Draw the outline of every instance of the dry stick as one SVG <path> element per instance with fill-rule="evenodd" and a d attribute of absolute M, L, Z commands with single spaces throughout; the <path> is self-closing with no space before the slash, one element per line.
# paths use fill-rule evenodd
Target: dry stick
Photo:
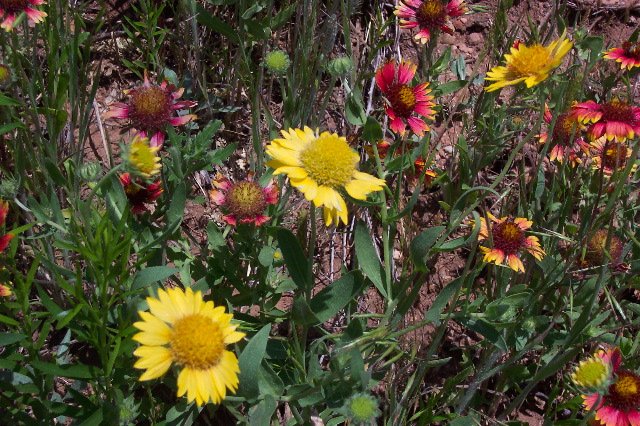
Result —
<path fill-rule="evenodd" d="M 113 166 L 112 159 L 112 154 L 110 145 L 107 141 L 106 134 L 104 130 L 103 124 L 100 116 L 99 107 L 94 97 L 93 102 L 93 106 L 96 118 L 97 123 L 100 133 L 101 139 L 105 152 L 108 156 L 109 166 L 110 170 Z"/>

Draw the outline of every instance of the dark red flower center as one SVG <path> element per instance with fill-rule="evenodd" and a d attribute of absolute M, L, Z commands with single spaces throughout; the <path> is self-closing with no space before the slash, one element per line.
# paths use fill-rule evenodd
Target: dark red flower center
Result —
<path fill-rule="evenodd" d="M 0 9 L 4 10 L 8 14 L 12 13 L 21 12 L 25 10 L 31 3 L 27 0 L 0 0 Z"/>
<path fill-rule="evenodd" d="M 525 239 L 524 231 L 514 223 L 512 219 L 506 219 L 504 222 L 494 225 L 492 229 L 492 236 L 494 248 L 503 251 L 505 255 L 516 254 L 523 247 Z"/>
<path fill-rule="evenodd" d="M 618 100 L 612 100 L 612 101 L 601 105 L 601 110 L 603 114 L 602 119 L 604 121 L 625 123 L 632 126 L 636 124 L 638 120 L 637 120 L 632 107 L 626 103 Z"/>
<path fill-rule="evenodd" d="M 263 187 L 252 181 L 242 181 L 232 185 L 226 195 L 226 201 L 225 206 L 229 211 L 229 213 L 235 215 L 238 219 L 249 218 L 262 214 L 265 208 L 266 202 Z"/>
<path fill-rule="evenodd" d="M 553 141 L 566 146 L 571 144 L 578 136 L 579 131 L 578 122 L 567 112 L 566 112 L 559 115 L 554 126 L 552 134 Z"/>
<path fill-rule="evenodd" d="M 603 148 L 601 155 L 602 166 L 606 169 L 616 170 L 624 168 L 626 164 L 628 153 L 628 149 L 625 144 L 614 141 L 608 141 Z"/>
<path fill-rule="evenodd" d="M 135 128 L 146 131 L 159 130 L 163 128 L 168 122 L 172 111 L 171 106 L 172 98 L 169 92 L 159 86 L 154 85 L 149 87 L 144 86 L 134 89 L 131 93 L 130 110 L 129 114 Z"/>
<path fill-rule="evenodd" d="M 588 264 L 586 265 L 594 267 L 608 263 L 610 258 L 613 263 L 618 263 L 622 254 L 623 244 L 621 240 L 615 235 L 611 235 L 610 243 L 607 248 L 607 238 L 609 231 L 605 229 L 600 229 L 591 235 L 587 242 L 587 248 L 584 261 Z"/>
<path fill-rule="evenodd" d="M 604 402 L 607 405 L 624 412 L 639 410 L 640 404 L 640 377 L 632 372 L 625 370 L 617 370 L 617 380 L 609 388 L 609 392 L 606 396 Z"/>
<path fill-rule="evenodd" d="M 627 55 L 632 57 L 637 60 L 640 60 L 640 43 L 638 42 L 630 42 L 628 41 L 623 43 L 622 48 L 624 51 L 625 55 Z"/>
<path fill-rule="evenodd" d="M 431 29 L 439 27 L 446 23 L 447 12 L 444 4 L 439 0 L 425 0 L 416 11 L 416 20 L 422 28 L 426 28 Z"/>
<path fill-rule="evenodd" d="M 416 103 L 416 97 L 412 88 L 404 84 L 398 84 L 391 86 L 388 90 L 387 97 L 395 114 L 401 117 L 405 118 L 409 117 L 414 110 Z"/>

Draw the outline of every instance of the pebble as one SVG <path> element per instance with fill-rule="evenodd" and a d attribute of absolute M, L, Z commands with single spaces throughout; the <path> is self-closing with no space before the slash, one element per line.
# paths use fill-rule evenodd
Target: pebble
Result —
<path fill-rule="evenodd" d="M 468 41 L 470 45 L 475 45 L 480 44 L 483 42 L 483 38 L 482 34 L 478 33 L 471 33 L 468 38 Z"/>

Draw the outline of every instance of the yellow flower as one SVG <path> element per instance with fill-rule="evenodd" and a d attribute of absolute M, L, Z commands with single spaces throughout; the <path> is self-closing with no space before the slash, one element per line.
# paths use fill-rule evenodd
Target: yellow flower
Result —
<path fill-rule="evenodd" d="M 146 299 L 150 312 L 138 311 L 142 320 L 133 324 L 140 331 L 132 338 L 141 344 L 133 353 L 140 358 L 134 365 L 135 368 L 146 370 L 138 380 L 143 381 L 154 379 L 164 375 L 174 362 L 182 367 L 177 380 L 179 398 L 187 393 L 188 402 L 196 401 L 198 407 L 211 400 L 216 404 L 225 398 L 227 388 L 234 393 L 238 386 L 239 365 L 235 354 L 226 350 L 226 345 L 238 342 L 246 335 L 235 330 L 237 326 L 231 324 L 232 314 L 225 314 L 225 307 L 215 307 L 212 301 L 205 302 L 199 291 L 195 293 L 189 288 L 185 291 L 179 288 L 172 288 L 167 290 L 158 290 L 158 298 L 149 297 Z"/>
<path fill-rule="evenodd" d="M 593 356 L 581 361 L 570 376 L 573 382 L 580 387 L 593 389 L 603 387 L 606 383 L 607 385 L 612 373 L 610 363 L 606 362 L 601 356 L 595 355 Z"/>
<path fill-rule="evenodd" d="M 300 190 L 308 201 L 312 201 L 316 207 L 323 207 L 323 217 L 327 226 L 340 221 L 348 224 L 348 210 L 341 192 L 343 190 L 354 199 L 365 200 L 369 193 L 382 190 L 385 184 L 383 180 L 357 170 L 359 155 L 348 144 L 345 138 L 334 133 L 324 132 L 318 134 L 308 127 L 302 129 L 282 130 L 283 138 L 274 139 L 265 151 L 272 159 L 266 164 L 275 169 L 274 174 L 286 174 L 294 187 Z"/>
<path fill-rule="evenodd" d="M 128 152 L 128 162 L 135 172 L 145 178 L 148 178 L 156 174 L 158 174 L 162 167 L 160 163 L 161 160 L 157 153 L 161 147 L 151 147 L 147 138 L 136 134 L 129 147 Z"/>
<path fill-rule="evenodd" d="M 519 43 L 510 50 L 511 54 L 505 54 L 506 66 L 498 66 L 491 69 L 484 80 L 496 82 L 484 88 L 488 92 L 494 91 L 509 85 L 513 85 L 523 82 L 530 88 L 540 83 L 548 78 L 551 71 L 560 65 L 564 57 L 571 49 L 573 45 L 572 42 L 566 39 L 566 33 L 563 33 L 560 38 L 552 42 L 547 47 L 537 43 L 529 46 Z"/>

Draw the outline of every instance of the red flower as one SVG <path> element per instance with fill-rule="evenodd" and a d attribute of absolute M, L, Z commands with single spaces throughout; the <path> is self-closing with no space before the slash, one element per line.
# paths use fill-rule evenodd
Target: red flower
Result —
<path fill-rule="evenodd" d="M 424 185 L 428 187 L 433 181 L 437 177 L 437 173 L 430 168 L 432 167 L 427 168 L 425 160 L 421 157 L 418 157 L 414 162 L 414 167 L 415 171 L 414 178 L 419 179 L 421 175 L 425 175 L 424 181 Z"/>
<path fill-rule="evenodd" d="M 13 293 L 10 287 L 4 284 L 0 283 L 0 297 L 10 297 Z"/>
<path fill-rule="evenodd" d="M 520 252 L 524 250 L 528 252 L 537 259 L 540 260 L 544 257 L 545 251 L 540 247 L 539 239 L 535 236 L 527 236 L 524 232 L 530 229 L 533 223 L 526 218 L 520 217 L 515 218 L 509 217 L 503 217 L 499 219 L 489 213 L 488 216 L 491 222 L 488 224 L 484 218 L 480 218 L 480 231 L 478 237 L 479 241 L 491 242 L 491 247 L 480 246 L 481 253 L 484 253 L 484 261 L 493 263 L 500 265 L 505 261 L 511 269 L 517 272 L 524 272 L 525 268 L 519 256 Z"/>
<path fill-rule="evenodd" d="M 618 348 L 605 351 L 600 351 L 597 355 L 610 364 L 615 380 L 608 388 L 608 392 L 604 394 L 597 392 L 587 395 L 583 395 L 583 404 L 586 410 L 590 411 L 595 410 L 596 414 L 594 418 L 606 426 L 636 426 L 640 425 L 640 412 L 638 407 L 640 407 L 640 376 L 628 370 L 621 369 L 622 357 Z"/>
<path fill-rule="evenodd" d="M 604 58 L 614 60 L 620 64 L 622 69 L 630 70 L 635 67 L 640 67 L 640 43 L 636 42 L 628 42 L 623 42 L 622 47 L 613 48 L 604 53 Z"/>
<path fill-rule="evenodd" d="M 549 159 L 561 163 L 568 159 L 574 166 L 582 162 L 578 155 L 580 152 L 585 150 L 588 146 L 580 134 L 583 127 L 577 118 L 568 111 L 558 115 L 551 133 L 551 141 L 554 145 L 549 154 Z M 550 110 L 545 105 L 544 121 L 550 125 L 553 120 L 553 116 Z M 549 138 L 548 132 L 544 132 L 539 135 L 539 142 L 544 145 Z"/>
<path fill-rule="evenodd" d="M 626 143 L 615 140 L 608 140 L 604 135 L 596 140 L 592 141 L 589 147 L 593 168 L 597 170 L 602 169 L 604 176 L 610 176 L 616 171 L 622 170 L 626 167 L 627 161 L 631 156 L 632 150 L 628 147 Z M 633 165 L 631 170 L 634 171 L 637 166 Z"/>
<path fill-rule="evenodd" d="M 225 214 L 222 219 L 230 225 L 236 226 L 238 222 L 243 223 L 252 223 L 259 226 L 267 222 L 271 218 L 264 214 L 265 208 L 269 205 L 277 204 L 279 191 L 276 185 L 271 182 L 265 187 L 261 186 L 253 180 L 253 176 L 249 175 L 246 180 L 234 183 L 219 174 L 216 179 L 212 182 L 216 189 L 210 190 L 210 198 L 213 203 L 221 207 Z"/>
<path fill-rule="evenodd" d="M 581 123 L 590 124 L 588 132 L 592 139 L 596 139 L 604 135 L 610 140 L 615 139 L 623 141 L 634 138 L 635 134 L 640 133 L 640 108 L 633 106 L 621 101 L 614 99 L 612 101 L 600 104 L 590 100 L 573 106 L 571 114 L 578 119 Z"/>
<path fill-rule="evenodd" d="M 9 209 L 8 202 L 0 200 L 0 227 L 4 227 Z M 0 237 L 0 252 L 4 251 L 8 246 L 11 240 L 13 239 L 14 235 L 10 234 L 5 234 Z"/>
<path fill-rule="evenodd" d="M 0 27 L 7 31 L 12 31 L 16 19 L 21 12 L 25 12 L 29 21 L 34 24 L 42 22 L 47 15 L 45 12 L 36 9 L 32 6 L 38 6 L 44 4 L 46 0 L 0 0 L 0 19 L 3 19 Z"/>
<path fill-rule="evenodd" d="M 431 128 L 422 119 L 413 115 L 421 116 L 433 120 L 435 115 L 433 97 L 428 95 L 431 91 L 427 82 L 412 87 L 408 85 L 414 77 L 416 70 L 416 65 L 406 62 L 398 64 L 394 61 L 390 61 L 380 68 L 376 73 L 375 77 L 377 85 L 383 93 L 387 100 L 386 112 L 391 120 L 390 129 L 396 133 L 404 134 L 407 123 L 415 134 L 420 136 Z"/>
<path fill-rule="evenodd" d="M 418 28 L 419 32 L 414 37 L 424 44 L 429 40 L 433 31 L 440 30 L 452 34 L 453 30 L 450 25 L 450 18 L 460 16 L 467 12 L 466 4 L 461 0 L 452 0 L 445 4 L 442 0 L 400 0 L 394 12 L 400 19 L 400 27 L 405 29 Z"/>
<path fill-rule="evenodd" d="M 128 103 L 114 103 L 106 114 L 105 118 L 129 119 L 133 128 L 138 129 L 143 136 L 151 135 L 150 142 L 151 146 L 162 146 L 166 137 L 163 131 L 167 125 L 178 126 L 183 125 L 197 118 L 193 113 L 180 116 L 174 115 L 175 111 L 194 107 L 198 104 L 193 101 L 178 101 L 184 92 L 184 88 L 178 89 L 164 80 L 160 85 L 151 83 L 145 71 L 144 81 L 142 85 L 130 90 L 123 92 L 130 97 Z"/>
<path fill-rule="evenodd" d="M 146 205 L 154 203 L 161 195 L 163 193 L 162 184 L 159 179 L 151 183 L 146 182 L 140 178 L 138 178 L 134 181 L 129 173 L 125 173 L 119 176 L 120 181 L 124 188 L 125 193 L 131 206 L 132 213 L 139 214 L 149 211 Z"/>
<path fill-rule="evenodd" d="M 388 152 L 392 144 L 384 140 L 380 140 L 376 145 L 379 157 L 381 160 L 385 159 Z M 374 158 L 374 151 L 372 145 L 365 145 L 364 149 L 369 156 L 369 157 Z"/>

